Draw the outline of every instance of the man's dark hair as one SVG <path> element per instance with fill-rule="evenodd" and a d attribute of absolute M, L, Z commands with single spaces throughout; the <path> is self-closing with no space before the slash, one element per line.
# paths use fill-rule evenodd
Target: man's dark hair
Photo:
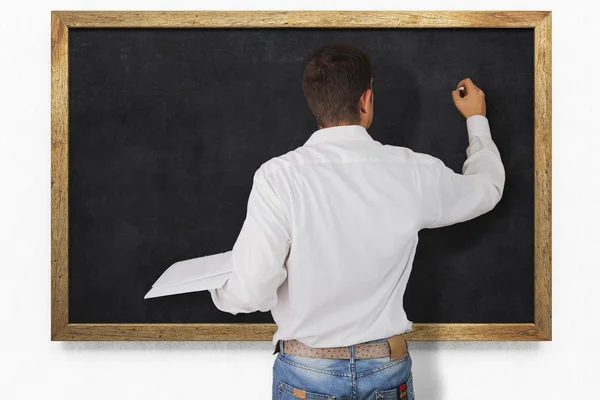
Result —
<path fill-rule="evenodd" d="M 321 47 L 307 60 L 302 76 L 302 88 L 309 107 L 316 119 L 319 126 L 325 127 L 337 125 L 343 122 L 351 124 L 358 124 L 360 120 L 360 96 L 371 87 L 372 70 L 369 56 L 357 46 L 339 44 Z"/>

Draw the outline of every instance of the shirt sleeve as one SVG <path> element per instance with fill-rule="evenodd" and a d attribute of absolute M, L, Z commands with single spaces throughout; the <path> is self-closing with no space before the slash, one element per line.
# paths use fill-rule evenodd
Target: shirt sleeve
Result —
<path fill-rule="evenodd" d="M 424 196 L 431 196 L 433 201 L 425 200 L 423 204 L 430 205 L 431 210 L 426 210 L 424 228 L 433 228 L 451 225 L 469 220 L 488 212 L 493 209 L 500 200 L 503 194 L 505 179 L 505 170 L 498 149 L 492 139 L 488 119 L 481 115 L 473 115 L 466 120 L 469 141 L 469 145 L 466 151 L 467 157 L 462 169 L 463 174 L 457 174 L 440 160 L 435 158 L 434 167 L 430 170 L 431 178 L 425 186 L 432 189 Z"/>
<path fill-rule="evenodd" d="M 255 174 L 252 188 L 248 199 L 247 214 L 241 230 L 232 250 L 232 271 L 231 275 L 222 288 L 208 290 L 216 307 L 221 310 L 233 314 L 260 311 L 264 312 L 268 311 L 276 305 L 278 300 L 277 290 L 287 276 L 287 270 L 285 264 L 291 243 L 289 226 L 285 208 L 269 182 L 263 176 Z"/>

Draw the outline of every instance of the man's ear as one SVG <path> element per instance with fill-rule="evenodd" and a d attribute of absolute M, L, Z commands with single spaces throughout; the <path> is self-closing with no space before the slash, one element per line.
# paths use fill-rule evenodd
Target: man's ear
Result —
<path fill-rule="evenodd" d="M 371 102 L 372 102 L 372 91 L 371 89 L 367 89 L 363 94 L 360 99 L 361 105 L 361 112 L 362 112 L 366 113 L 368 109 L 367 105 Z"/>

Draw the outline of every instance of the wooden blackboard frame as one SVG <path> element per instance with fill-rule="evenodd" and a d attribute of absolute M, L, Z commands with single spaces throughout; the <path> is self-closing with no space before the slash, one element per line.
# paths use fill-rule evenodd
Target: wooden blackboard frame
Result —
<path fill-rule="evenodd" d="M 69 245 L 68 196 L 69 122 L 68 51 L 69 29 L 74 28 L 249 28 L 534 28 L 534 283 L 534 323 L 490 323 L 474 324 L 468 323 L 414 324 L 414 330 L 407 335 L 408 340 L 492 340 L 551 341 L 551 131 L 552 124 L 551 75 L 551 11 L 168 11 L 51 11 L 51 341 L 152 340 L 237 340 L 270 341 L 276 329 L 276 324 L 214 324 L 210 323 L 144 324 L 93 324 L 69 323 L 68 294 L 68 249 Z"/>

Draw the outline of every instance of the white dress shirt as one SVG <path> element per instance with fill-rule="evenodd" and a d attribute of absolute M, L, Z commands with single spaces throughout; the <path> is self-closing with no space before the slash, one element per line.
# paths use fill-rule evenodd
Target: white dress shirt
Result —
<path fill-rule="evenodd" d="M 456 174 L 437 158 L 402 147 L 386 145 L 372 139 L 365 128 L 359 125 L 338 126 L 316 130 L 302 147 L 267 161 L 255 173 L 245 221 L 232 251 L 233 271 L 223 288 L 209 290 L 217 309 L 234 314 L 270 310 L 278 328 L 272 340 L 274 346 L 278 340 L 296 339 L 311 347 L 329 347 L 344 346 L 387 337 L 412 330 L 412 323 L 404 312 L 403 297 L 411 271 L 420 229 L 440 227 L 466 221 L 492 210 L 503 194 L 505 172 L 497 147 L 492 140 L 487 117 L 475 114 L 466 120 L 469 144 L 462 174 Z"/>

